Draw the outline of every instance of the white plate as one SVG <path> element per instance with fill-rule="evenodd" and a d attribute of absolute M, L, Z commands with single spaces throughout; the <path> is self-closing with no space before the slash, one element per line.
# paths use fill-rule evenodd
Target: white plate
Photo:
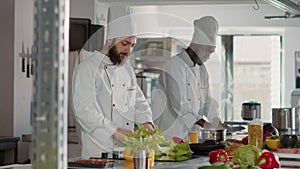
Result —
<path fill-rule="evenodd" d="M 273 152 L 280 158 L 289 158 L 300 159 L 300 154 L 293 154 L 285 153 L 281 153 Z"/>

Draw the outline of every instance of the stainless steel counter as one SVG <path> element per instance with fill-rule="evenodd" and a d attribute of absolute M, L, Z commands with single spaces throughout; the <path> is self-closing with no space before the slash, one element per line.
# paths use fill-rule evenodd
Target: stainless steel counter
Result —
<path fill-rule="evenodd" d="M 208 156 L 200 156 L 200 157 L 185 161 L 181 162 L 155 162 L 153 169 L 184 169 L 196 169 L 201 166 L 208 165 L 210 165 L 208 161 L 209 160 Z M 132 163 L 131 165 L 129 165 L 123 160 L 119 160 L 118 162 L 117 160 L 112 169 L 133 169 Z M 0 165 L 0 169 L 31 169 L 31 165 L 30 164 L 22 165 L 18 164 L 13 165 L 1 166 Z M 284 168 L 284 167 L 280 169 L 291 169 L 289 168 Z M 82 169 L 84 168 L 79 168 Z"/>
<path fill-rule="evenodd" d="M 153 169 L 171 169 L 169 168 L 176 169 L 196 169 L 201 166 L 208 165 L 210 165 L 208 156 L 200 156 L 200 157 L 189 159 L 191 160 L 188 160 L 180 162 L 155 162 Z M 129 165 L 128 164 L 127 166 L 128 162 L 122 160 L 120 163 L 117 163 L 115 164 L 113 169 L 131 169 Z"/>

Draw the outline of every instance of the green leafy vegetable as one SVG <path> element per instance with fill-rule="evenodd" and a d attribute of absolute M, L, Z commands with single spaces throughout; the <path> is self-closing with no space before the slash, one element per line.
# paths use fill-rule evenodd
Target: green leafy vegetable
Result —
<path fill-rule="evenodd" d="M 126 136 L 123 142 L 123 146 L 124 146 L 128 147 L 131 151 L 131 155 L 136 155 L 139 150 L 146 150 L 149 154 L 151 149 L 154 149 L 155 153 L 158 149 L 159 151 L 159 146 L 162 145 L 175 146 L 175 143 L 171 140 L 167 140 L 164 138 L 164 134 L 161 130 L 157 129 L 155 129 L 153 134 L 151 135 L 147 129 L 142 125 L 140 125 L 140 129 L 136 130 L 135 129 L 135 134 L 134 136 L 126 135 Z"/>
<path fill-rule="evenodd" d="M 155 160 L 162 160 L 177 161 L 181 161 L 190 159 L 192 155 L 192 153 L 189 146 L 188 142 L 185 142 L 181 144 L 177 144 L 174 146 L 170 145 L 170 148 L 166 151 L 162 152 L 161 150 L 156 151 L 155 156 Z"/>
<path fill-rule="evenodd" d="M 299 137 L 297 144 L 296 143 L 295 148 L 300 148 L 300 139 Z"/>
<path fill-rule="evenodd" d="M 153 134 L 151 135 L 145 127 L 141 125 L 139 130 L 135 130 L 135 135 L 133 136 L 126 135 L 123 145 L 130 149 L 131 155 L 136 155 L 139 150 L 145 150 L 149 153 L 152 148 L 155 152 L 155 160 L 181 161 L 186 160 L 191 158 L 192 152 L 188 143 L 188 142 L 183 143 L 181 144 L 177 144 L 172 140 L 166 140 L 162 131 L 158 129 L 155 129 Z"/>
<path fill-rule="evenodd" d="M 252 145 L 243 145 L 236 149 L 234 156 L 235 161 L 239 164 L 241 169 L 252 168 L 256 168 L 254 167 L 258 165 L 258 159 L 260 155 L 260 150 L 256 147 Z"/>
<path fill-rule="evenodd" d="M 269 139 L 275 140 L 280 139 L 280 136 L 278 135 L 273 135 L 273 136 L 266 138 Z"/>

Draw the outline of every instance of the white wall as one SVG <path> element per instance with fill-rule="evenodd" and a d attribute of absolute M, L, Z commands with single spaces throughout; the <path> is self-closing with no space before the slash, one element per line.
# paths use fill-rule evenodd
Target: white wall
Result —
<path fill-rule="evenodd" d="M 30 120 L 30 104 L 32 93 L 33 77 L 29 78 L 26 77 L 26 73 L 21 70 L 22 61 L 18 54 L 22 51 L 22 42 L 24 42 L 25 51 L 27 52 L 27 47 L 31 48 L 33 44 L 33 23 L 34 25 L 33 17 L 34 19 L 33 9 L 34 5 L 33 0 L 24 0 L 20 1 L 15 1 L 15 38 L 14 71 L 15 69 L 14 76 L 14 136 L 21 137 L 22 134 L 27 134 L 31 133 Z"/>
<path fill-rule="evenodd" d="M 95 16 L 94 7 L 95 5 L 94 0 L 70 0 L 70 17 L 79 18 L 90 18 L 92 23 L 96 22 L 94 20 Z"/>

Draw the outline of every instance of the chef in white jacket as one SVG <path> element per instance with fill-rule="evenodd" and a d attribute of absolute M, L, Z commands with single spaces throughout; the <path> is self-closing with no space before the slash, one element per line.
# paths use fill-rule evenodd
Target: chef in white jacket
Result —
<path fill-rule="evenodd" d="M 130 7 L 114 6 L 109 8 L 108 14 L 107 37 L 106 44 L 101 52 L 95 51 L 93 55 L 79 64 L 74 71 L 72 90 L 72 98 L 75 117 L 82 146 L 81 152 L 82 156 L 93 156 L 101 154 L 103 152 L 112 152 L 114 147 L 119 146 L 126 134 L 133 134 L 134 126 L 142 124 L 151 132 L 153 132 L 153 125 L 151 109 L 136 81 L 135 74 L 131 66 L 126 61 L 136 43 L 137 39 L 135 35 L 135 25 L 133 12 Z"/>
<path fill-rule="evenodd" d="M 215 50 L 216 44 L 216 38 L 218 30 L 218 22 L 214 17 L 206 16 L 194 21 L 194 33 L 191 43 L 188 48 L 167 60 L 160 75 L 154 96 L 152 108 L 154 121 L 155 125 L 165 133 L 165 137 L 169 139 L 175 136 L 182 138 L 186 141 L 188 141 L 188 133 L 196 126 L 200 126 L 206 128 L 219 128 L 228 127 L 221 122 L 219 113 L 217 112 L 218 105 L 216 101 L 212 99 L 209 90 L 209 76 L 204 64 Z"/>

